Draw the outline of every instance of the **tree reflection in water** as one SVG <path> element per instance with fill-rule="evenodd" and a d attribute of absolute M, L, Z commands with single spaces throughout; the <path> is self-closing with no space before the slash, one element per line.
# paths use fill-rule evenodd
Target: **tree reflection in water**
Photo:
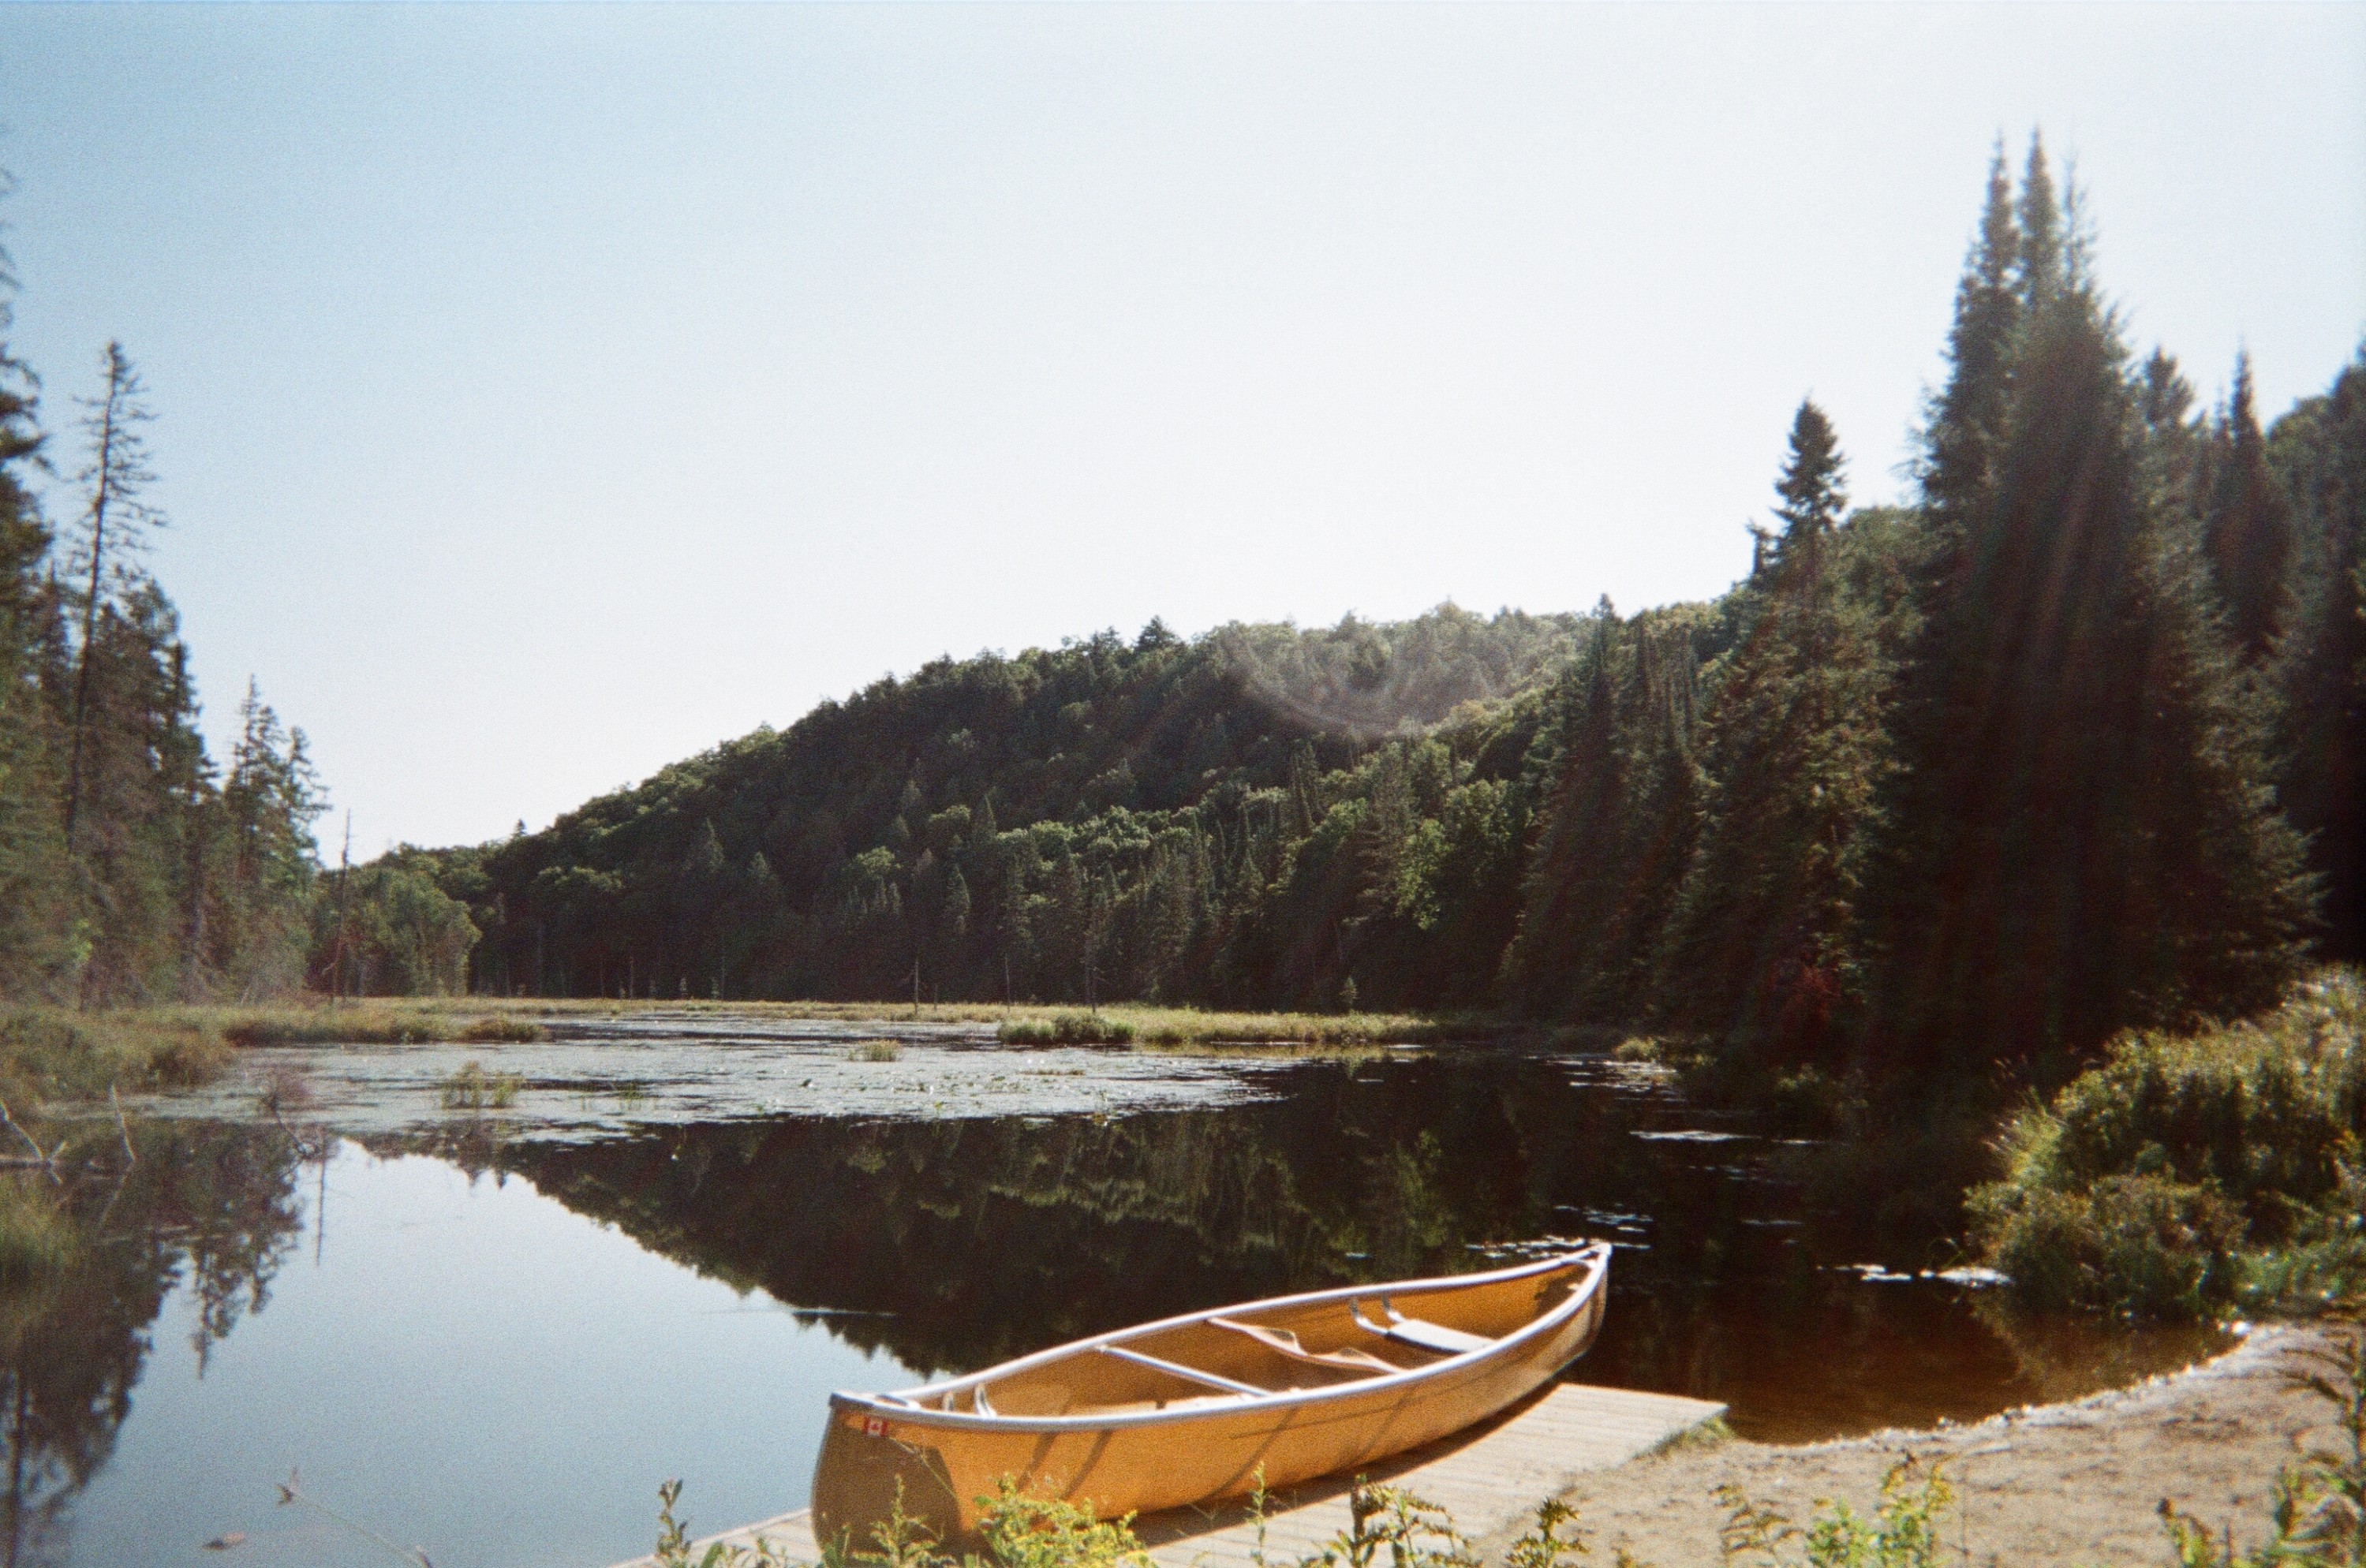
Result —
<path fill-rule="evenodd" d="M 1276 1097 L 1241 1107 L 1125 1116 L 863 1123 L 793 1116 L 682 1128 L 590 1146 L 515 1145 L 446 1152 L 525 1173 L 542 1192 L 712 1277 L 830 1314 L 834 1333 L 933 1372 L 967 1370 L 1071 1338 L 1227 1301 L 1482 1266 L 1493 1245 L 1558 1234 L 1615 1236 L 1614 1307 L 1583 1378 L 1729 1400 L 1739 1429 L 1765 1439 L 1807 1439 L 1900 1422 L 1976 1417 L 2032 1399 L 2062 1397 L 2206 1352 L 2210 1336 L 2025 1321 L 1945 1283 L 1874 1284 L 1837 1267 L 1882 1258 L 1912 1269 L 1954 1260 L 1942 1228 L 1953 1193 L 1929 1198 L 1829 1179 L 1864 1151 L 1826 1149 L 1703 1122 L 1658 1087 L 1568 1059 L 1500 1054 L 1303 1065 L 1278 1074 Z"/>
<path fill-rule="evenodd" d="M 245 1314 L 263 1309 L 273 1275 L 294 1242 L 300 1216 L 296 1149 L 279 1132 L 208 1124 L 150 1124 L 132 1129 L 138 1162 L 123 1171 L 87 1170 L 58 1182 L 35 1170 L 0 1172 L 0 1435 L 6 1440 L 7 1487 L 0 1505 L 0 1568 L 65 1561 L 72 1501 L 108 1459 L 151 1349 L 152 1329 L 166 1296 L 179 1284 L 188 1286 L 199 1319 L 191 1348 L 201 1361 Z"/>

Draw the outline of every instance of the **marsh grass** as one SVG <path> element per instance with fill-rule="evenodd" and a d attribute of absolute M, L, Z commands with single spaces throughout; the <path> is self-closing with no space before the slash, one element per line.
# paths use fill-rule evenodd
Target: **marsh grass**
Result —
<path fill-rule="evenodd" d="M 54 1185 L 44 1178 L 30 1173 L 0 1175 L 0 1282 L 17 1282 L 72 1266 L 83 1249 L 79 1233 L 63 1210 Z"/>
<path fill-rule="evenodd" d="M 887 1063 L 900 1060 L 902 1053 L 900 1044 L 891 1039 L 880 1038 L 860 1042 L 849 1052 L 848 1060 L 860 1063 Z"/>
<path fill-rule="evenodd" d="M 524 1082 L 520 1075 L 488 1072 L 479 1061 L 470 1060 L 445 1080 L 439 1089 L 444 1109 L 470 1111 L 506 1110 L 513 1106 Z"/>
<path fill-rule="evenodd" d="M 1215 1047 L 1359 1047 L 1425 1043 L 1479 1035 L 1492 1026 L 1471 1017 L 1389 1014 L 1231 1013 L 1121 1004 L 1089 1012 L 1079 1009 L 1031 1009 L 1004 1020 L 997 1033 L 1002 1043 L 1026 1046 L 1117 1045 L 1162 1049 L 1196 1049 Z"/>
<path fill-rule="evenodd" d="M 230 1058 L 230 1049 L 215 1022 L 192 1010 L 76 1013 L 46 1006 L 0 1007 L 0 1098 L 22 1109 L 39 1101 L 104 1099 L 110 1088 L 139 1089 L 182 1086 L 205 1081 Z"/>
<path fill-rule="evenodd" d="M 2016 1294 L 2035 1305 L 2088 1306 L 2135 1316 L 2196 1317 L 2233 1309 L 2296 1313 L 2325 1310 L 2366 1289 L 2366 985 L 2353 969 L 2329 969 L 2297 988 L 2278 1009 L 2259 1018 L 2183 1033 L 2136 1032 L 2114 1041 L 2104 1062 L 2014 1118 L 2001 1143 L 2006 1176 L 1969 1194 L 1973 1235 L 1992 1264 L 2012 1278 Z"/>

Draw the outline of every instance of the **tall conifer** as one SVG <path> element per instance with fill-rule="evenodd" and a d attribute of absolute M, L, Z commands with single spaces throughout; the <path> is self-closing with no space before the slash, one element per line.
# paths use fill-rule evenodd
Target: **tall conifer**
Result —
<path fill-rule="evenodd" d="M 2248 353 L 2238 353 L 2232 388 L 2225 409 L 2214 424 L 2210 443 L 2210 484 L 2202 539 L 2214 582 L 2225 609 L 2229 632 L 2244 659 L 2255 663 L 2268 657 L 2285 626 L 2293 535 L 2289 503 L 2269 465 L 2265 442 L 2255 413 L 2252 375 Z"/>

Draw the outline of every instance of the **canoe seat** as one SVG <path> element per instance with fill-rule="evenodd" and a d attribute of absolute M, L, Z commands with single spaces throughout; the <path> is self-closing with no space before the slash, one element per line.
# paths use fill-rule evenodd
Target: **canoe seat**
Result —
<path fill-rule="evenodd" d="M 1378 1336 L 1436 1354 L 1451 1356 L 1484 1349 L 1495 1343 L 1494 1339 L 1404 1316 L 1396 1309 L 1386 1296 L 1380 1300 L 1387 1322 L 1379 1324 L 1364 1316 L 1358 1305 L 1350 1303 L 1350 1315 L 1358 1327 Z"/>
<path fill-rule="evenodd" d="M 1242 1334 L 1293 1361 L 1362 1373 L 1389 1373 L 1405 1370 L 1369 1353 L 1350 1348 L 1329 1351 L 1313 1351 L 1305 1349 L 1293 1330 L 1269 1327 L 1222 1317 L 1211 1317 L 1206 1320 L 1210 1326 Z"/>

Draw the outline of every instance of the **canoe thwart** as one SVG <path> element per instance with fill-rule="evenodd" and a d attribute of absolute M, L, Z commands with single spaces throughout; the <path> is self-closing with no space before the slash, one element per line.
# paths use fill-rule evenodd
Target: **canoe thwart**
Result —
<path fill-rule="evenodd" d="M 1115 1345 L 1105 1344 L 1097 1348 L 1101 1353 L 1210 1387 L 1235 1394 L 1254 1396 L 1266 1394 L 1273 1391 Z"/>

